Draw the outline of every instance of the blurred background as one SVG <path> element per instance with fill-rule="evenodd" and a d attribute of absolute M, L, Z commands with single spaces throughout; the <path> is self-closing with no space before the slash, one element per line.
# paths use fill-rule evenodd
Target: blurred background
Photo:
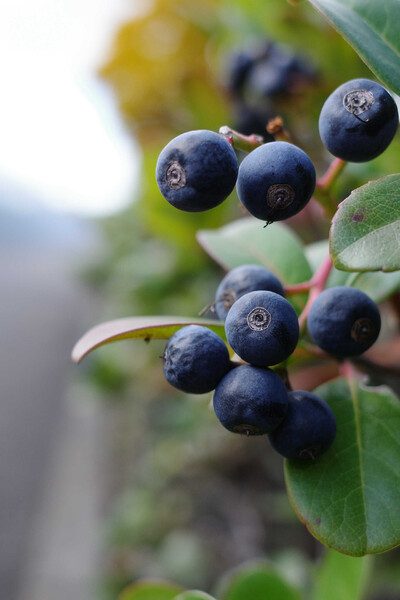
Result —
<path fill-rule="evenodd" d="M 161 366 L 162 342 L 123 341 L 97 350 L 78 367 L 69 361 L 73 344 L 88 328 L 104 320 L 133 315 L 160 314 L 195 316 L 212 301 L 222 273 L 194 240 L 200 228 L 215 228 L 242 215 L 235 195 L 209 213 L 189 214 L 174 210 L 161 196 L 154 180 L 155 160 L 163 147 L 173 136 L 191 129 L 218 129 L 223 124 L 270 139 L 264 125 L 279 114 L 294 140 L 310 155 L 320 176 L 330 161 L 317 134 L 318 114 L 327 95 L 344 80 L 371 74 L 351 48 L 329 27 L 308 3 L 279 0 L 68 0 L 3 0 L 0 9 L 0 62 L 2 86 L 0 101 L 0 332 L 0 597 L 9 600 L 115 599 L 124 586 L 140 577 L 162 578 L 212 592 L 223 572 L 249 559 L 267 557 L 284 566 L 296 584 L 304 585 L 324 550 L 295 518 L 284 489 L 282 462 L 263 439 L 243 439 L 222 429 L 210 409 L 210 396 L 188 396 L 172 389 L 163 379 Z M 382 158 L 347 167 L 338 191 L 341 198 L 365 180 L 397 171 L 400 149 L 398 136 Z M 313 203 L 290 223 L 305 243 L 326 237 L 329 225 Z M 380 559 L 370 598 L 397 598 L 392 553 Z M 297 385 L 313 386 L 299 374 Z"/>

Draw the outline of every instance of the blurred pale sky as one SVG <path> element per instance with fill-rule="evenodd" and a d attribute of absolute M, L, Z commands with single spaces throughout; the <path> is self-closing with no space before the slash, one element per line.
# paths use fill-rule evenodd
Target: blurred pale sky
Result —
<path fill-rule="evenodd" d="M 98 216 L 115 212 L 131 199 L 137 183 L 140 158 L 139 152 L 132 139 L 126 133 L 109 90 L 96 76 L 96 70 L 106 56 L 116 29 L 123 20 L 131 17 L 145 6 L 145 0 L 0 0 L 0 177 L 26 188 L 53 208 L 77 214 Z"/>

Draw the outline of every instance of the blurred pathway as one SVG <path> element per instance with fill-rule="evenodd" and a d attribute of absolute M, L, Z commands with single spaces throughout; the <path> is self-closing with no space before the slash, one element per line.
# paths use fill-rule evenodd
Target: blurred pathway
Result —
<path fill-rule="evenodd" d="M 0 597 L 5 600 L 90 599 L 92 583 L 98 562 L 98 546 L 96 533 L 99 529 L 101 486 L 98 468 L 102 425 L 101 408 L 72 393 L 70 383 L 77 368 L 70 361 L 71 349 L 76 340 L 96 319 L 96 307 L 93 297 L 75 275 L 76 266 L 83 261 L 90 246 L 91 232 L 84 233 L 81 225 L 68 236 L 68 227 L 57 232 L 55 222 L 50 225 L 51 236 L 47 239 L 43 230 L 33 232 L 28 228 L 23 236 L 17 222 L 30 226 L 25 220 L 17 220 L 10 225 L 16 228 L 15 235 L 7 228 L 8 236 L 0 236 L 0 544 Z M 6 230 L 3 220 L 0 230 Z"/>

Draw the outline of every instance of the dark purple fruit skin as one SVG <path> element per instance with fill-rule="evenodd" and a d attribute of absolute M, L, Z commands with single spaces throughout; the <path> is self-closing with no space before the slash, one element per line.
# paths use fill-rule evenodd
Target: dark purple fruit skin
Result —
<path fill-rule="evenodd" d="M 288 410 L 285 418 L 281 424 L 276 430 L 269 434 L 270 443 L 276 451 L 286 458 L 300 460 L 313 460 L 328 450 L 335 438 L 336 432 L 336 420 L 333 412 L 327 403 L 312 393 L 305 391 L 296 391 L 288 393 L 289 401 Z"/>
<path fill-rule="evenodd" d="M 229 311 L 225 323 L 225 330 L 228 342 L 235 352 L 245 361 L 260 367 L 275 365 L 287 359 L 293 352 L 297 344 L 299 336 L 299 326 L 296 313 L 291 304 L 283 297 L 273 292 L 267 291 L 255 291 L 244 295 L 235 302 Z M 270 324 L 262 330 L 255 330 L 250 327 L 248 322 L 249 314 L 257 308 L 265 309 L 270 315 Z"/>
<path fill-rule="evenodd" d="M 338 286 L 324 290 L 315 300 L 311 306 L 308 317 L 307 325 L 310 334 L 316 344 L 325 351 L 337 357 L 342 358 L 360 355 L 373 345 L 379 335 L 381 324 L 380 314 L 377 305 L 365 293 L 358 289 L 344 286 Z M 372 327 L 369 338 L 363 342 L 357 341 L 352 337 L 352 330 L 354 323 L 359 319 L 366 319 L 370 320 Z"/>
<path fill-rule="evenodd" d="M 228 349 L 226 345 L 216 333 L 206 327 L 195 325 L 190 325 L 182 328 L 172 335 L 166 346 L 163 357 L 163 368 L 165 377 L 172 386 L 187 393 L 199 394 L 213 391 L 223 376 L 230 370 L 232 365 L 230 361 Z"/>
<path fill-rule="evenodd" d="M 249 292 L 259 290 L 265 290 L 274 292 L 284 297 L 285 293 L 282 285 L 278 278 L 269 270 L 259 265 L 241 265 L 231 270 L 227 274 L 221 281 L 216 291 L 215 304 L 215 310 L 219 319 L 225 320 L 231 305 L 240 297 Z M 230 299 L 232 303 L 228 307 L 229 301 Z"/>
<path fill-rule="evenodd" d="M 240 94 L 247 77 L 256 59 L 255 53 L 244 50 L 238 50 L 230 55 L 226 66 L 227 74 L 227 82 L 226 84 L 230 92 Z"/>
<path fill-rule="evenodd" d="M 241 163 L 237 180 L 237 192 L 240 200 L 247 210 L 257 218 L 269 222 L 284 220 L 301 211 L 311 198 L 315 188 L 316 178 L 315 168 L 307 154 L 295 145 L 280 141 L 278 142 L 270 142 L 259 147 L 248 154 Z M 269 188 L 279 184 L 288 185 L 294 190 L 294 199 L 286 208 L 280 209 L 269 206 L 267 202 L 267 196 Z"/>
<path fill-rule="evenodd" d="M 295 53 L 289 48 L 283 45 L 274 43 L 265 39 L 260 39 L 256 45 L 249 48 L 244 48 L 234 51 L 229 55 L 225 65 L 226 79 L 226 84 L 233 97 L 247 96 L 267 99 L 273 96 L 293 93 L 299 84 L 304 84 L 316 78 L 316 69 L 304 58 Z"/>
<path fill-rule="evenodd" d="M 260 435 L 268 433 L 276 429 L 285 417 L 288 405 L 288 395 L 282 379 L 273 371 L 267 368 L 263 369 L 249 365 L 242 365 L 231 370 L 220 382 L 215 390 L 213 402 L 216 415 L 223 426 L 230 431 L 249 435 Z"/>
<path fill-rule="evenodd" d="M 213 208 L 221 203 L 233 190 L 236 182 L 238 170 L 238 162 L 234 150 L 230 144 L 223 136 L 212 131 L 204 130 L 194 130 L 180 135 L 169 142 L 159 155 L 156 168 L 156 177 L 159 189 L 166 200 L 175 207 L 181 210 L 189 212 L 199 212 Z M 171 163 L 179 163 L 184 170 L 186 182 L 184 186 L 173 190 L 167 182 L 167 172 Z"/>
<path fill-rule="evenodd" d="M 349 81 L 338 87 L 327 99 L 321 111 L 319 121 L 319 129 L 321 140 L 330 153 L 337 157 L 350 162 L 363 162 L 368 161 L 380 155 L 388 146 L 392 140 L 397 130 L 399 118 L 396 103 L 390 94 L 379 84 L 371 80 L 361 78 Z M 373 94 L 374 102 L 369 108 L 356 116 L 345 108 L 344 100 L 347 94 L 356 90 L 366 90 Z"/>

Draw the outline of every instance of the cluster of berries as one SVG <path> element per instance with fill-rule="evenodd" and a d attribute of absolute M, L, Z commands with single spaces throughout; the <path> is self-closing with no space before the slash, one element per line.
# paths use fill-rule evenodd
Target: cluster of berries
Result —
<path fill-rule="evenodd" d="M 246 156 L 239 167 L 236 155 L 229 141 L 221 135 L 207 130 L 196 130 L 179 135 L 166 145 L 159 157 L 156 169 L 156 177 L 161 193 L 176 208 L 190 212 L 199 212 L 215 207 L 228 197 L 236 185 L 239 198 L 244 206 L 253 216 L 268 222 L 286 219 L 300 211 L 310 199 L 314 191 L 316 179 L 315 168 L 305 152 L 289 142 L 276 141 L 261 145 Z"/>
<path fill-rule="evenodd" d="M 249 213 L 259 219 L 270 222 L 286 219 L 302 210 L 311 198 L 315 189 L 316 177 L 314 166 L 305 152 L 293 144 L 282 141 L 269 142 L 258 147 L 249 153 L 239 165 L 235 152 L 229 140 L 221 134 L 206 130 L 196 130 L 181 134 L 169 142 L 160 154 L 156 169 L 156 179 L 161 192 L 168 202 L 180 210 L 195 212 L 211 209 L 225 200 L 236 187 L 239 198 Z M 391 142 L 397 129 L 399 118 L 396 104 L 393 98 L 379 83 L 366 79 L 354 79 L 340 86 L 327 99 L 320 114 L 319 127 L 322 142 L 333 155 L 343 160 L 355 162 L 368 161 L 382 153 Z"/>
<path fill-rule="evenodd" d="M 229 55 L 226 68 L 227 75 L 226 77 L 228 89 L 236 96 L 242 98 L 247 95 L 256 96 L 264 99 L 278 95 L 297 92 L 305 80 L 313 80 L 316 76 L 316 69 L 303 58 L 299 56 L 286 46 L 270 41 L 261 40 L 254 43 L 249 47 L 236 50 Z"/>
<path fill-rule="evenodd" d="M 328 449 L 336 434 L 335 418 L 329 406 L 314 395 L 303 391 L 288 392 L 282 379 L 272 367 L 286 361 L 296 348 L 299 337 L 299 326 L 296 313 L 286 298 L 281 282 L 266 269 L 253 265 L 246 265 L 232 270 L 219 284 L 214 305 L 217 316 L 224 321 L 227 341 L 241 361 L 241 365 L 230 360 L 227 345 L 210 329 L 194 324 L 176 331 L 167 344 L 163 359 L 165 377 L 172 385 L 188 393 L 214 392 L 214 408 L 219 421 L 230 431 L 254 435 L 268 434 L 274 448 L 284 456 L 293 459 L 314 458 Z M 312 197 L 316 181 L 315 169 L 309 157 L 298 147 L 286 142 L 268 142 L 251 151 L 239 165 L 234 149 L 226 137 L 207 130 L 186 132 L 172 140 L 159 155 L 156 171 L 157 182 L 164 197 L 175 207 L 190 212 L 204 211 L 218 205 L 236 188 L 240 200 L 252 215 L 268 222 L 285 219 L 299 212 Z M 356 79 L 343 84 L 326 101 L 321 112 L 319 124 L 321 139 L 330 152 L 340 159 L 358 162 L 369 160 L 383 152 L 394 137 L 398 124 L 398 112 L 394 100 L 381 85 L 366 79 Z M 308 313 L 308 331 L 313 341 L 326 352 L 340 359 L 362 354 L 375 342 L 380 332 L 380 313 L 374 302 L 364 292 L 348 287 L 327 288 L 315 299 Z"/>
<path fill-rule="evenodd" d="M 315 395 L 305 391 L 288 391 L 281 377 L 270 367 L 285 361 L 295 349 L 299 338 L 299 325 L 294 309 L 284 296 L 284 289 L 276 276 L 263 267 L 255 265 L 243 265 L 232 270 L 225 276 L 218 287 L 214 305 L 218 317 L 224 321 L 227 340 L 242 362 L 238 364 L 230 360 L 226 344 L 209 328 L 191 324 L 176 332 L 167 343 L 163 358 L 164 373 L 167 380 L 175 387 L 188 393 L 202 393 L 214 390 L 213 404 L 216 415 L 223 426 L 230 431 L 250 435 L 268 435 L 273 447 L 286 458 L 295 459 L 315 458 L 327 450 L 333 442 L 336 432 L 335 417 L 327 404 Z M 350 357 L 363 353 L 376 341 L 380 330 L 380 315 L 377 306 L 366 294 L 354 288 L 335 287 L 324 290 L 313 303 L 309 314 L 308 329 L 313 341 L 324 350 L 338 358 Z"/>

